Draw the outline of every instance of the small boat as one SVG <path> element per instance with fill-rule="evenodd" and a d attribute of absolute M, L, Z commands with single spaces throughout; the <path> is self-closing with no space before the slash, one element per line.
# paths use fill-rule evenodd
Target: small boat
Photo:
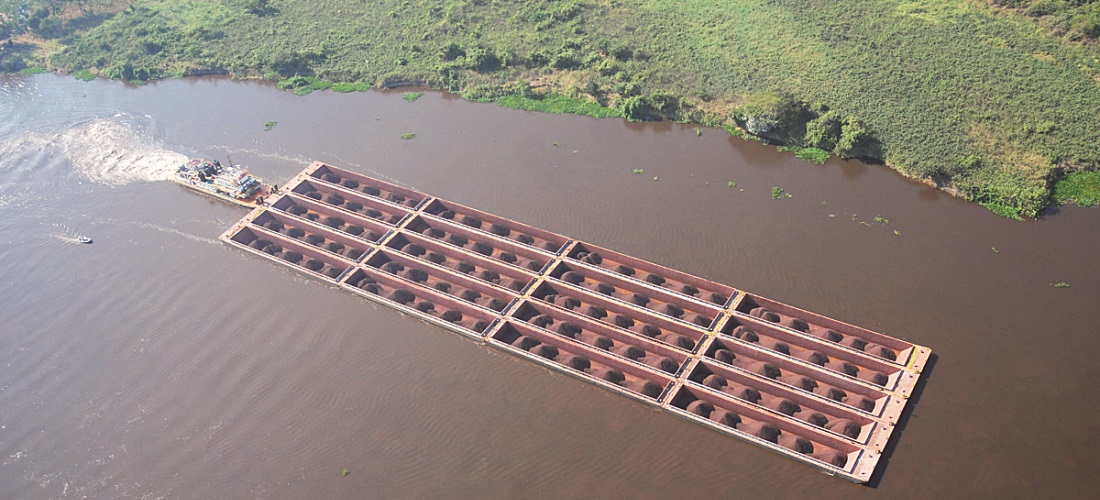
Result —
<path fill-rule="evenodd" d="M 89 244 L 94 243 L 92 239 L 86 236 L 81 236 L 77 239 L 77 243 L 84 244 Z"/>
<path fill-rule="evenodd" d="M 264 198 L 270 194 L 271 188 L 263 183 L 263 179 L 252 175 L 246 170 L 238 166 L 232 165 L 223 165 L 219 161 L 194 158 L 179 166 L 173 180 L 184 186 L 222 199 L 246 207 L 256 207 L 264 204 Z"/>

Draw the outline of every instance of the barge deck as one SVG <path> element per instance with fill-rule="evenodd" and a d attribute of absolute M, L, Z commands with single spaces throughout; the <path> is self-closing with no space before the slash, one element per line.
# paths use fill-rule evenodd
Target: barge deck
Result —
<path fill-rule="evenodd" d="M 930 349 L 623 254 L 316 161 L 269 199 L 227 230 L 220 239 L 232 245 L 446 329 L 807 464 L 828 473 L 859 483 L 868 482 L 931 353 Z"/>

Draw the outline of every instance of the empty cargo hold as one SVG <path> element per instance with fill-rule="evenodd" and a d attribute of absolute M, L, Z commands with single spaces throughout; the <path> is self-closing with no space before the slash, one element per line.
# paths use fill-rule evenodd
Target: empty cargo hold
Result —
<path fill-rule="evenodd" d="M 224 242 L 439 326 L 606 389 L 855 482 L 868 482 L 931 353 L 930 349 L 620 253 L 316 161 L 220 237 Z"/>

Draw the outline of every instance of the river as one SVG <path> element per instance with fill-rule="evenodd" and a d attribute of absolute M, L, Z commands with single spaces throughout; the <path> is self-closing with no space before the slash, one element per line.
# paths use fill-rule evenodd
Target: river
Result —
<path fill-rule="evenodd" d="M 1069 206 L 1039 222 L 1012 222 L 881 168 L 837 159 L 819 166 L 715 130 L 668 124 L 641 124 L 515 111 L 430 92 L 411 104 L 399 92 L 317 93 L 299 98 L 266 84 L 210 78 L 165 81 L 138 87 L 49 75 L 0 77 L 0 276 L 0 498 L 591 498 L 1098 497 L 1100 334 L 1100 211 Z M 245 211 L 163 181 L 186 156 L 227 157 L 269 180 L 283 182 L 316 159 L 669 266 L 929 347 L 936 353 L 870 486 L 857 485 L 446 332 L 224 245 L 216 238 Z M 791 195 L 772 200 L 773 186 Z"/>

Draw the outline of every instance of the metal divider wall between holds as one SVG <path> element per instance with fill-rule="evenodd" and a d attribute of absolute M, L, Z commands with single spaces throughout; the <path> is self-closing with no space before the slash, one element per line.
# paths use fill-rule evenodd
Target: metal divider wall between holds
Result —
<path fill-rule="evenodd" d="M 775 451 L 831 474 L 860 483 L 869 480 L 929 356 L 929 349 L 637 258 L 316 161 L 285 184 L 284 188 L 221 235 L 223 241 L 401 312 L 737 438 Z"/>

